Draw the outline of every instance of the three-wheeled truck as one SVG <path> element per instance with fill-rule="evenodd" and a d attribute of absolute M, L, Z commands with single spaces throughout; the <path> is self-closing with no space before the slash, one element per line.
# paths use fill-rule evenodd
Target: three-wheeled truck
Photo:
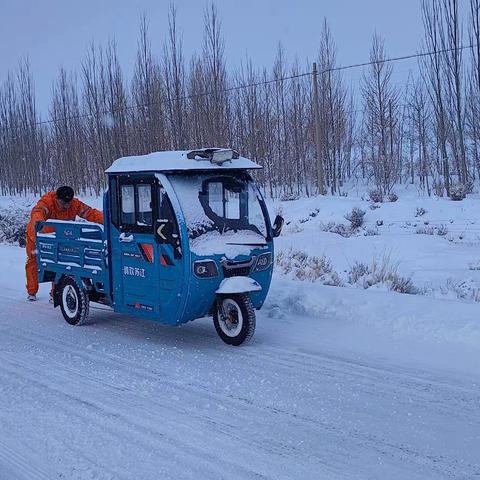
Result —
<path fill-rule="evenodd" d="M 54 307 L 59 306 L 66 321 L 75 326 L 87 321 L 90 301 L 105 304 L 117 312 L 150 319 L 166 324 L 177 325 L 212 314 L 217 333 L 226 344 L 239 345 L 251 338 L 255 329 L 255 309 L 260 309 L 264 302 L 270 285 L 273 267 L 273 238 L 279 235 L 284 222 L 279 215 L 271 225 L 265 202 L 249 171 L 262 167 L 231 149 L 208 148 L 190 151 L 158 152 L 142 156 L 119 158 L 107 170 L 108 188 L 104 195 L 104 226 L 85 222 L 46 221 L 36 224 L 39 277 L 40 282 L 54 282 Z"/>

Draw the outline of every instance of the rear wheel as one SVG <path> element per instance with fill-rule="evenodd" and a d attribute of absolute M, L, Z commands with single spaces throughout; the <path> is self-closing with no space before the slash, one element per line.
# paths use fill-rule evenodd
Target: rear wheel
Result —
<path fill-rule="evenodd" d="M 216 331 L 222 340 L 226 343 L 230 345 L 238 346 L 250 340 L 254 334 L 256 323 L 255 311 L 248 295 L 244 294 L 234 294 L 236 295 L 222 296 L 218 298 L 213 318 Z"/>
<path fill-rule="evenodd" d="M 61 310 L 65 320 L 71 325 L 81 325 L 85 323 L 88 317 L 89 311 L 89 301 L 87 293 L 81 284 L 80 286 L 75 279 L 71 277 L 65 277 L 57 287 L 59 290 L 59 297 Z"/>

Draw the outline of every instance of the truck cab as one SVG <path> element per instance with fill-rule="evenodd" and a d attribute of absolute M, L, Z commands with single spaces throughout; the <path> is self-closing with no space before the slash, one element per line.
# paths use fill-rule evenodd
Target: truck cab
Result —
<path fill-rule="evenodd" d="M 66 280 L 77 296 L 76 306 L 82 302 L 80 296 L 85 294 L 85 302 L 100 301 L 109 305 L 117 312 L 146 318 L 166 324 L 176 325 L 213 314 L 216 331 L 226 343 L 238 345 L 252 337 L 255 327 L 255 311 L 263 306 L 271 282 L 273 267 L 273 238 L 280 233 L 283 221 L 279 216 L 272 227 L 264 200 L 250 172 L 261 167 L 232 150 L 213 148 L 178 152 L 156 152 L 148 155 L 118 159 L 107 169 L 108 189 L 104 196 L 105 225 L 102 234 L 102 269 L 94 275 L 78 257 L 79 270 L 60 268 L 56 257 L 43 268 L 42 253 L 46 244 L 51 242 L 50 251 L 63 251 L 68 243 L 71 248 L 83 238 L 61 238 L 62 226 L 49 242 L 39 233 L 38 237 L 42 278 L 57 281 L 55 304 L 60 305 L 67 321 L 71 320 L 63 291 Z M 94 276 L 102 278 L 102 292 L 97 288 Z M 72 278 L 77 285 L 79 294 L 72 285 Z"/>

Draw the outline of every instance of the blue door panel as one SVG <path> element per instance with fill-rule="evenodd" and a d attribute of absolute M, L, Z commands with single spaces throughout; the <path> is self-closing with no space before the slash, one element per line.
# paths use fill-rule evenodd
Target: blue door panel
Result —
<path fill-rule="evenodd" d="M 159 278 L 155 260 L 155 244 L 153 236 L 148 234 L 131 233 L 127 237 L 133 239 L 128 242 L 121 242 L 121 234 L 116 228 L 112 226 L 112 255 L 113 261 L 112 265 L 114 300 L 114 310 L 122 312 L 129 312 L 133 314 L 154 318 L 158 317 Z"/>
<path fill-rule="evenodd" d="M 156 238 L 153 232 L 153 226 L 150 232 L 135 232 L 135 226 L 128 228 L 133 231 L 123 232 L 111 225 L 111 236 L 113 301 L 115 311 L 126 313 L 159 321 L 163 323 L 176 324 L 180 322 L 183 309 L 182 293 L 184 278 L 184 262 L 181 254 L 174 251 L 173 245 L 161 243 Z M 160 183 L 157 178 L 152 185 L 152 191 L 155 198 L 152 203 L 153 208 L 151 221 L 154 225 L 156 218 L 166 218 L 162 214 L 159 195 Z M 135 180 L 131 178 L 131 183 L 136 184 Z M 149 228 L 145 227 L 138 230 L 146 230 Z"/>

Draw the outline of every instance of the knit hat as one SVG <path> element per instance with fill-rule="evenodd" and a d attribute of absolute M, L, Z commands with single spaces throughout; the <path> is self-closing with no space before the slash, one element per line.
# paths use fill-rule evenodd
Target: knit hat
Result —
<path fill-rule="evenodd" d="M 72 201 L 72 200 L 74 196 L 74 190 L 69 186 L 62 186 L 57 189 L 56 194 L 57 199 L 61 200 L 67 203 Z"/>

